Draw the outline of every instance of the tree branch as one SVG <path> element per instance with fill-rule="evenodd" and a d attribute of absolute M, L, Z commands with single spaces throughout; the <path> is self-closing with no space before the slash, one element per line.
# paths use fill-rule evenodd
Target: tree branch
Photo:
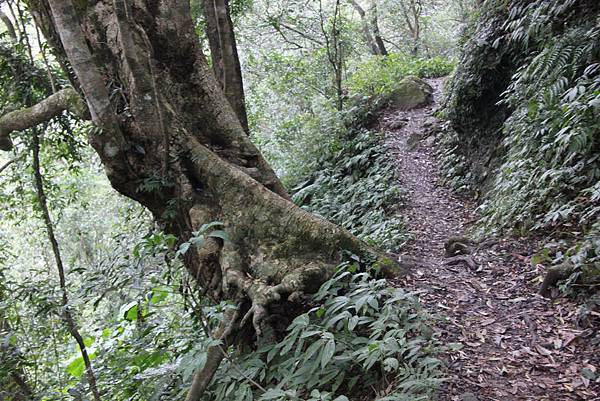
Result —
<path fill-rule="evenodd" d="M 0 175 L 5 170 L 11 165 L 20 159 L 22 156 L 21 157 L 17 157 L 7 162 L 3 165 L 0 168 Z"/>
<path fill-rule="evenodd" d="M 18 40 L 14 26 L 9 18 L 4 12 L 0 11 L 0 20 L 5 24 L 8 34 L 14 42 L 17 42 Z"/>
<path fill-rule="evenodd" d="M 20 131 L 34 127 L 59 115 L 64 111 L 69 111 L 79 117 L 85 118 L 87 112 L 87 108 L 78 94 L 73 88 L 66 88 L 52 95 L 31 107 L 14 111 L 0 117 L 0 150 L 6 151 L 10 151 L 13 145 L 9 135 L 15 131 Z"/>
<path fill-rule="evenodd" d="M 267 23 L 280 32 L 280 28 L 284 28 L 292 32 L 297 34 L 303 38 L 315 43 L 316 44 L 321 46 L 325 44 L 320 40 L 311 36 L 310 35 L 295 28 L 289 25 L 274 17 L 269 16 L 266 20 Z"/>

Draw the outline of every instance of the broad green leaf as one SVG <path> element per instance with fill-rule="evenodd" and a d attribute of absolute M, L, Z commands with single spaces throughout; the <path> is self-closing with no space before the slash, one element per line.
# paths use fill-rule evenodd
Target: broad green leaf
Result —
<path fill-rule="evenodd" d="M 323 368 L 329 363 L 335 352 L 336 346 L 335 341 L 334 339 L 330 339 L 326 344 L 322 352 L 321 363 L 321 368 Z"/>

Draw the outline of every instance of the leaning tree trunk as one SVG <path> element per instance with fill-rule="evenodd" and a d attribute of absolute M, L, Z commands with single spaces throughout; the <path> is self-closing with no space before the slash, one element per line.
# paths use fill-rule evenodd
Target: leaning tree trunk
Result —
<path fill-rule="evenodd" d="M 386 56 L 389 54 L 383 40 L 379 27 L 379 13 L 377 4 L 374 0 L 371 9 L 371 24 L 373 31 L 373 33 L 378 50 L 380 55 Z"/>
<path fill-rule="evenodd" d="M 305 211 L 293 204 L 281 183 L 255 146 L 250 141 L 201 52 L 187 1 L 173 0 L 105 0 L 77 2 L 76 8 L 70 0 L 30 0 L 29 4 L 36 21 L 55 48 L 57 59 L 71 66 L 76 78 L 72 82 L 85 100 L 92 120 L 99 129 L 93 130 L 89 139 L 104 165 L 108 178 L 115 189 L 147 207 L 168 232 L 186 242 L 203 223 L 222 221 L 229 239 L 209 238 L 201 248 L 191 248 L 184 256 L 184 264 L 204 292 L 214 300 L 233 299 L 241 306 L 239 326 L 251 321 L 257 334 L 267 334 L 269 309 L 275 303 L 297 299 L 298 294 L 314 292 L 329 277 L 340 260 L 340 250 L 346 250 L 359 254 L 379 255 L 345 230 Z M 404 270 L 387 257 L 380 257 L 381 269 L 398 273 Z M 5 119 L 0 118 L 0 140 L 6 149 L 11 146 Z M 55 113 L 66 106 L 55 101 Z"/>
<path fill-rule="evenodd" d="M 358 13 L 361 19 L 363 37 L 372 55 L 381 55 L 378 45 L 373 37 L 367 16 L 366 12 L 358 2 L 354 0 L 350 0 L 353 7 Z"/>
<path fill-rule="evenodd" d="M 206 20 L 206 32 L 209 42 L 212 59 L 213 70 L 227 99 L 233 108 L 242 126 L 246 132 L 249 132 L 241 68 L 237 48 L 233 24 L 230 13 L 229 3 L 228 0 L 203 0 L 202 4 L 204 16 Z"/>

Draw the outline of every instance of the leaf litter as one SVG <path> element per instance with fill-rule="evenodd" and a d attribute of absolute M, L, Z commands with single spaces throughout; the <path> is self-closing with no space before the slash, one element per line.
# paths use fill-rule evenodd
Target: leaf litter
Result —
<path fill-rule="evenodd" d="M 398 176 L 407 194 L 406 205 L 403 211 L 412 239 L 400 253 L 422 258 L 426 264 L 394 284 L 410 288 L 418 293 L 425 308 L 441 317 L 436 323 L 436 336 L 448 346 L 444 354 L 448 380 L 440 391 L 439 401 L 535 400 L 540 401 L 585 400 L 600 400 L 600 334 L 598 328 L 598 317 L 586 320 L 581 318 L 581 305 L 574 300 L 565 298 L 547 299 L 537 294 L 543 270 L 532 266 L 531 258 L 540 245 L 539 240 L 528 238 L 506 238 L 489 241 L 487 246 L 476 246 L 471 256 L 477 268 L 460 263 L 449 265 L 444 259 L 444 242 L 452 237 L 464 236 L 476 221 L 475 204 L 454 194 L 443 185 L 438 162 L 438 143 L 441 122 L 433 117 L 441 91 L 442 79 L 429 80 L 434 89 L 435 100 L 429 107 L 405 112 L 387 110 L 380 120 L 380 129 L 386 131 L 386 142 L 397 163 Z"/>

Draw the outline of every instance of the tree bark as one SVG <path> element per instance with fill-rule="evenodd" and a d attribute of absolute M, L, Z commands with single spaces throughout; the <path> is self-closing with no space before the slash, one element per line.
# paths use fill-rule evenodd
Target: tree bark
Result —
<path fill-rule="evenodd" d="M 380 33 L 378 21 L 378 8 L 376 2 L 372 2 L 369 12 L 370 16 L 356 0 L 351 0 L 351 4 L 361 17 L 363 36 L 368 47 L 373 55 L 387 55 L 388 53 Z"/>
<path fill-rule="evenodd" d="M 9 134 L 14 131 L 20 131 L 37 125 L 49 120 L 54 117 L 59 116 L 64 111 L 69 111 L 78 116 L 84 117 L 87 112 L 87 108 L 75 90 L 71 88 L 66 88 L 50 96 L 39 103 L 29 108 L 14 111 L 0 117 L 0 150 L 6 151 L 10 151 L 13 145 Z"/>
<path fill-rule="evenodd" d="M 211 51 L 213 70 L 227 99 L 234 110 L 242 126 L 246 132 L 249 132 L 241 67 L 238 54 L 233 24 L 230 13 L 229 3 L 228 0 L 203 0 L 203 10 L 206 21 L 206 34 L 208 38 Z"/>
<path fill-rule="evenodd" d="M 361 6 L 356 0 L 350 0 L 353 7 L 358 13 L 361 19 L 362 25 L 363 39 L 364 37 L 365 42 L 369 48 L 371 53 L 374 55 L 380 55 L 380 50 L 372 35 L 371 31 L 365 10 Z"/>
<path fill-rule="evenodd" d="M 9 17 L 3 12 L 0 9 L 0 20 L 5 24 L 7 31 L 8 34 L 13 41 L 16 42 L 18 41 L 17 35 L 13 24 Z"/>
<path fill-rule="evenodd" d="M 251 322 L 257 337 L 268 331 L 267 318 L 272 305 L 287 299 L 293 301 L 301 293 L 313 293 L 332 274 L 341 260 L 341 250 L 377 259 L 384 275 L 402 274 L 406 268 L 362 242 L 345 230 L 305 211 L 293 204 L 278 178 L 249 138 L 202 54 L 191 17 L 188 2 L 177 0 L 148 1 L 102 0 L 74 4 L 69 0 L 30 0 L 29 6 L 45 35 L 54 46 L 57 58 L 68 61 L 75 74 L 72 84 L 83 94 L 93 121 L 102 131 L 92 133 L 90 140 L 105 168 L 107 176 L 116 190 L 146 206 L 166 231 L 186 242 L 203 223 L 221 221 L 228 236 L 227 240 L 209 237 L 201 248 L 191 247 L 183 256 L 185 266 L 203 292 L 215 301 L 230 299 L 247 306 L 239 313 L 244 316 L 239 325 Z M 150 181 L 155 189 L 145 189 Z"/>

